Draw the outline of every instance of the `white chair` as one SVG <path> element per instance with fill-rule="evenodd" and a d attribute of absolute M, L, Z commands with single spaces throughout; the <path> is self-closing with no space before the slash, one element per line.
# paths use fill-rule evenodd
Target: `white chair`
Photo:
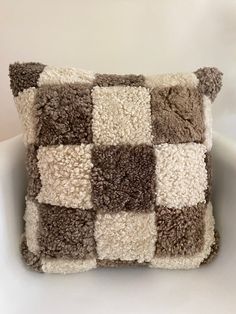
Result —
<path fill-rule="evenodd" d="M 115 313 L 134 314 L 143 313 L 178 314 L 230 314 L 236 313 L 236 251 L 235 247 L 236 237 L 236 144 L 219 135 L 215 134 L 214 139 L 214 211 L 221 238 L 221 245 L 218 257 L 210 264 L 195 270 L 181 271 L 140 268 L 97 269 L 84 273 L 69 275 L 55 275 L 35 273 L 27 269 L 22 262 L 19 253 L 19 242 L 23 227 L 24 198 L 26 183 L 26 175 L 24 163 L 24 149 L 21 136 L 0 143 L 0 269 L 1 273 L 0 284 L 0 314 L 7 314 L 55 314 L 93 313 L 100 314 L 111 314 Z"/>

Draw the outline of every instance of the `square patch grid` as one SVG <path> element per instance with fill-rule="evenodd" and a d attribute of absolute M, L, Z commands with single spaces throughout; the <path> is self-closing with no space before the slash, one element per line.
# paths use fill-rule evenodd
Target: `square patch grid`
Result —
<path fill-rule="evenodd" d="M 207 175 L 204 162 L 205 148 L 201 143 L 204 131 L 201 108 L 202 102 L 196 90 L 190 90 L 182 87 L 176 90 L 150 90 L 143 86 L 115 86 L 111 84 L 92 87 L 88 84 L 53 85 L 52 87 L 42 86 L 36 98 L 39 120 L 36 142 L 39 146 L 37 154 L 41 185 L 37 200 L 56 208 L 63 208 L 71 213 L 71 223 L 77 211 L 97 211 L 93 232 L 96 239 L 98 259 L 110 260 L 138 261 L 138 263 L 149 262 L 155 253 L 161 255 L 163 250 L 158 249 L 157 244 L 163 237 L 158 238 L 157 227 L 160 205 L 170 209 L 195 206 L 200 202 L 204 203 L 207 184 Z M 182 129 L 180 138 L 176 138 L 176 130 L 160 130 L 163 125 L 170 129 L 173 119 L 177 119 Z M 163 115 L 163 98 L 169 97 L 169 116 Z M 79 258 L 77 254 L 72 255 L 64 254 L 62 249 L 60 254 L 51 257 Z M 182 254 L 177 247 L 172 247 L 170 251 L 166 249 L 165 254 Z M 184 118 L 180 116 L 181 104 L 186 105 L 189 102 L 189 106 L 184 113 Z M 195 230 L 187 230 L 183 236 L 191 238 Z M 173 97 L 178 94 L 175 109 Z M 109 242 L 113 244 L 113 251 L 109 251 Z M 187 163 L 196 155 L 191 166 Z M 182 144 L 191 140 L 198 142 Z M 165 180 L 173 183 L 168 186 Z M 168 139 L 162 136 L 167 133 Z M 181 180 L 177 180 L 179 173 Z M 76 237 L 72 236 L 74 242 Z"/>

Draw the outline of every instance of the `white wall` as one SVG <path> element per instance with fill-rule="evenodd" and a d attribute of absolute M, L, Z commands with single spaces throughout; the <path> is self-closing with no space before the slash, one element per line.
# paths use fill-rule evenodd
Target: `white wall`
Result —
<path fill-rule="evenodd" d="M 225 73 L 224 78 L 224 87 L 214 106 L 215 127 L 220 129 L 222 120 L 227 120 L 227 124 L 236 122 L 231 114 L 236 115 L 236 1 L 226 0 L 103 0 L 92 1 L 86 0 L 42 0 L 38 1 L 30 0 L 0 0 L 0 140 L 10 137 L 20 132 L 17 116 L 9 87 L 8 70 L 9 63 L 16 61 L 38 61 L 49 65 L 73 66 L 103 72 L 131 73 L 151 73 L 181 71 L 192 71 L 202 66 L 216 66 Z"/>

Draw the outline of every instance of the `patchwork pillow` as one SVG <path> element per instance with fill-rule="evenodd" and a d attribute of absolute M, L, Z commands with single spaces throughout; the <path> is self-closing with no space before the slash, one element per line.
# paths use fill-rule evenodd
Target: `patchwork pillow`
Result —
<path fill-rule="evenodd" d="M 192 73 L 163 74 L 150 76 L 99 74 L 72 68 L 61 68 L 35 63 L 15 63 L 10 66 L 10 75 L 11 87 L 23 127 L 24 140 L 26 147 L 26 162 L 28 173 L 28 187 L 26 199 L 25 222 L 25 232 L 22 240 L 21 251 L 26 264 L 38 271 L 56 273 L 79 272 L 102 266 L 147 265 L 151 267 L 175 269 L 185 269 L 196 268 L 212 259 L 218 248 L 218 235 L 215 230 L 211 201 L 211 148 L 212 144 L 211 121 L 211 106 L 222 85 L 222 73 L 215 68 L 202 68 Z"/>

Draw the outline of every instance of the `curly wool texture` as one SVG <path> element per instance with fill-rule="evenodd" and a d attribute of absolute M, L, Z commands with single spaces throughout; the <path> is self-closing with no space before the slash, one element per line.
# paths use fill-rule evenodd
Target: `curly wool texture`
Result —
<path fill-rule="evenodd" d="M 32 144 L 27 146 L 26 153 L 26 167 L 28 175 L 28 179 L 27 194 L 28 197 L 33 199 L 37 196 L 40 191 L 42 185 L 41 183 L 39 170 L 38 165 L 38 161 L 37 157 L 38 147 Z"/>
<path fill-rule="evenodd" d="M 38 208 L 39 212 L 40 225 L 38 234 L 39 243 L 41 254 L 45 257 L 65 258 L 86 259 L 94 258 L 96 253 L 94 234 L 94 224 L 96 213 L 92 210 L 86 210 L 54 206 L 47 204 L 40 204 Z"/>
<path fill-rule="evenodd" d="M 114 260 L 118 259 L 125 260 L 137 260 L 138 263 L 149 261 L 153 258 L 155 250 L 156 234 L 155 213 L 129 213 L 122 211 L 115 214 L 97 214 L 97 217 L 95 225 L 95 237 L 97 245 L 97 253 L 99 259 L 107 259 Z"/>
<path fill-rule="evenodd" d="M 26 199 L 26 208 L 24 217 L 25 223 L 25 235 L 29 251 L 37 255 L 39 254 L 39 250 L 40 250 L 38 242 L 38 238 L 39 220 L 38 208 L 36 203 L 28 199 Z"/>
<path fill-rule="evenodd" d="M 37 87 L 38 85 L 38 80 L 40 75 L 43 71 L 45 67 L 43 64 L 30 62 L 31 63 L 19 63 L 17 62 L 13 64 L 10 64 L 9 69 L 10 84 L 12 91 L 12 92 L 15 97 L 17 96 L 19 92 L 23 92 L 26 89 L 33 87 Z"/>
<path fill-rule="evenodd" d="M 92 160 L 93 166 L 91 174 L 92 194 L 92 201 L 95 209 L 99 211 L 107 211 L 118 212 L 122 210 L 129 211 L 139 211 L 143 212 L 153 210 L 155 202 L 155 154 L 152 147 L 145 145 L 141 145 L 139 146 L 102 146 L 104 147 L 95 146 L 92 151 Z"/>
<path fill-rule="evenodd" d="M 181 209 L 170 208 L 159 206 L 156 209 L 157 238 L 156 247 L 156 256 L 190 256 L 195 254 L 201 251 L 203 247 L 204 243 L 204 234 L 205 228 L 204 223 L 204 219 L 206 208 L 206 204 L 200 203 L 198 205 L 190 207 L 185 207 Z"/>
<path fill-rule="evenodd" d="M 168 87 L 160 89 L 159 87 L 153 89 L 151 92 L 152 128 L 153 135 L 154 139 L 153 140 L 154 144 L 168 143 L 173 144 L 189 142 L 202 142 L 204 138 L 204 125 L 202 103 L 202 96 L 197 88 L 189 88 L 178 86 Z"/>
<path fill-rule="evenodd" d="M 210 204 L 211 196 L 211 148 L 212 144 L 211 119 L 212 102 L 221 87 L 222 73 L 214 68 L 202 68 L 193 73 L 164 74 L 147 76 L 131 74 L 132 75 L 100 74 L 73 68 L 58 68 L 35 63 L 16 64 L 10 66 L 11 87 L 23 126 L 25 144 L 27 148 L 27 169 L 29 176 L 29 183 L 27 193 L 25 219 L 25 238 L 21 247 L 22 255 L 27 265 L 38 271 L 57 273 L 74 273 L 97 267 L 108 267 L 140 265 L 169 268 L 184 269 L 194 268 L 211 260 L 218 250 L 218 238 L 214 231 L 214 221 Z"/>
<path fill-rule="evenodd" d="M 96 259 L 77 260 L 69 259 L 57 259 L 43 258 L 42 261 L 42 268 L 43 272 L 48 273 L 58 273 L 67 274 L 72 273 L 83 272 L 96 268 Z"/>
<path fill-rule="evenodd" d="M 205 68 L 201 68 L 194 72 L 199 81 L 199 88 L 202 93 L 207 96 L 212 100 L 210 101 L 214 101 L 222 86 L 222 81 L 223 73 L 218 70 L 217 68 L 212 67 L 203 67 Z"/>
<path fill-rule="evenodd" d="M 135 87 L 141 86 L 145 86 L 145 77 L 142 75 L 136 75 L 132 74 L 128 75 L 106 74 L 96 74 L 94 82 L 94 86 L 108 87 L 111 86 L 137 86 Z"/>
<path fill-rule="evenodd" d="M 162 205 L 171 208 L 181 208 L 187 206 L 193 206 L 201 202 L 205 203 L 205 191 L 208 185 L 207 180 L 207 172 L 204 160 L 205 158 L 206 148 L 203 144 L 189 143 L 184 144 L 179 144 L 175 145 L 171 144 L 163 144 L 155 146 L 156 158 L 156 190 L 157 194 L 156 201 L 157 205 Z"/>
<path fill-rule="evenodd" d="M 37 140 L 40 146 L 41 145 L 71 144 L 80 144 L 82 143 L 87 144 L 92 143 L 92 108 L 93 110 L 91 95 L 91 86 L 88 84 L 64 84 L 66 85 L 44 86 L 39 88 L 36 96 L 35 105 L 37 109 L 37 123 L 36 127 L 37 131 Z"/>
<path fill-rule="evenodd" d="M 212 209 L 211 203 L 209 203 L 206 210 L 204 220 L 205 227 L 204 238 L 204 242 L 203 249 L 199 252 L 192 256 L 164 257 L 159 257 L 157 254 L 152 260 L 150 266 L 152 267 L 172 269 L 187 269 L 198 268 L 201 264 L 210 254 L 215 242 L 214 229 L 215 224 Z"/>
<path fill-rule="evenodd" d="M 35 271 L 40 272 L 42 272 L 42 265 L 40 255 L 37 255 L 30 251 L 27 245 L 27 241 L 25 235 L 23 235 L 22 238 L 20 248 L 21 255 L 23 260 L 27 266 L 28 266 Z"/>
<path fill-rule="evenodd" d="M 62 67 L 50 66 L 46 66 L 40 76 L 38 80 L 38 86 L 47 85 L 61 84 L 68 83 L 92 83 L 95 77 L 95 74 L 91 71 L 84 70 L 71 67 L 61 68 Z"/>
<path fill-rule="evenodd" d="M 23 137 L 25 145 L 35 143 L 36 139 L 36 135 L 35 128 L 37 122 L 36 117 L 35 101 L 36 89 L 35 87 L 31 87 L 21 92 L 19 92 L 18 96 L 14 98 L 15 103 L 19 116 L 20 117 L 23 130 Z"/>
<path fill-rule="evenodd" d="M 169 88 L 175 86 L 180 86 L 184 87 L 191 88 L 197 87 L 199 82 L 197 78 L 194 73 L 178 73 L 174 74 L 165 74 L 153 75 L 145 76 L 145 86 L 149 87 L 151 89 L 158 87 L 159 88 L 163 88 L 167 87 Z"/>
<path fill-rule="evenodd" d="M 37 198 L 39 202 L 48 203 L 54 205 L 85 209 L 92 208 L 91 197 L 91 185 L 90 174 L 92 166 L 91 157 L 91 151 L 92 145 L 86 145 L 82 144 L 79 146 L 72 145 L 64 146 L 63 145 L 47 147 L 40 147 L 38 151 L 38 164 L 42 186 Z"/>
<path fill-rule="evenodd" d="M 109 145 L 130 144 L 134 145 L 143 144 L 151 144 L 152 140 L 151 129 L 151 120 L 150 97 L 149 91 L 143 87 L 120 86 L 108 87 L 99 87 L 97 86 L 93 88 L 92 97 L 94 105 L 93 114 L 93 123 L 92 127 L 93 133 L 93 140 L 96 145 Z"/>

